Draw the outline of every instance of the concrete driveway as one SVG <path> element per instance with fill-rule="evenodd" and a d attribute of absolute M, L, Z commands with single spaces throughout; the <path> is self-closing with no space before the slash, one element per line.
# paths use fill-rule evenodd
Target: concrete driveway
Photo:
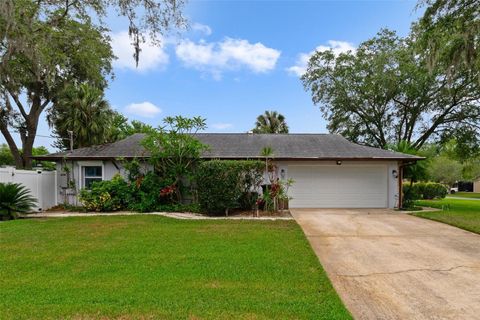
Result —
<path fill-rule="evenodd" d="M 448 225 L 407 215 L 389 210 L 363 209 L 291 209 L 292 214 L 302 228 L 343 301 L 356 319 L 480 319 L 480 236 Z"/>

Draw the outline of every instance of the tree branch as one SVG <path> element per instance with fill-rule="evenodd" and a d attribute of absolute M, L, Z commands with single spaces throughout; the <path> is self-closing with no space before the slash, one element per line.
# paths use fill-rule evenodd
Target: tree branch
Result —
<path fill-rule="evenodd" d="M 16 94 L 11 90 L 8 88 L 6 88 L 9 94 L 13 99 L 24 119 L 26 119 L 28 118 L 28 114 L 27 114 L 25 109 L 23 105 L 19 99 L 17 94 Z"/>

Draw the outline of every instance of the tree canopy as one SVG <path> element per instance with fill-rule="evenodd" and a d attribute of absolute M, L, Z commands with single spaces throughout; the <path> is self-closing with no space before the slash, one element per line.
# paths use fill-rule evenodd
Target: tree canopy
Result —
<path fill-rule="evenodd" d="M 147 134 L 155 130 L 152 126 L 144 123 L 140 121 L 136 120 L 129 121 L 125 116 L 118 112 L 113 111 L 113 116 L 111 122 L 111 126 L 109 135 L 108 142 L 112 142 L 120 140 L 137 133 L 142 133 Z"/>
<path fill-rule="evenodd" d="M 202 152 L 209 148 L 196 138 L 196 132 L 206 129 L 206 120 L 200 117 L 196 117 L 188 118 L 179 116 L 167 117 L 163 120 L 165 126 L 160 126 L 155 130 L 149 132 L 141 144 L 148 150 L 150 156 L 149 160 L 158 174 L 171 183 L 176 192 L 178 201 L 181 203 L 183 183 L 185 179 L 189 180 L 193 179 L 193 169 L 199 163 Z"/>
<path fill-rule="evenodd" d="M 54 146 L 65 150 L 70 148 L 69 130 L 73 136 L 73 148 L 79 148 L 102 144 L 108 141 L 112 124 L 113 114 L 108 102 L 104 98 L 102 90 L 87 84 L 82 84 L 78 87 L 72 86 L 67 88 L 59 97 L 52 106 L 48 112 L 47 119 L 55 134 L 58 138 Z"/>
<path fill-rule="evenodd" d="M 342 134 L 352 141 L 383 148 L 406 140 L 416 150 L 429 141 L 440 141 L 442 137 L 454 135 L 459 132 L 464 132 L 477 139 L 480 126 L 480 92 L 479 71 L 467 68 L 452 75 L 441 64 L 430 68 L 426 57 L 416 53 L 414 44 L 415 38 L 414 34 L 404 38 L 389 30 L 381 30 L 375 37 L 360 44 L 355 52 L 348 52 L 335 55 L 333 51 L 316 52 L 310 60 L 307 71 L 302 78 L 305 88 L 311 92 L 313 102 L 319 106 L 325 118 L 329 121 L 328 128 L 331 132 Z"/>
<path fill-rule="evenodd" d="M 439 65 L 443 65 L 448 68 L 450 73 L 462 72 L 463 67 L 480 70 L 480 6 L 477 0 L 420 0 L 418 7 L 426 8 L 424 14 L 414 28 L 419 35 L 417 43 L 420 54 L 424 54 L 429 58 L 429 62 L 432 66 Z"/>
<path fill-rule="evenodd" d="M 183 1 L 92 0 L 86 1 L 42 0 L 5 0 L 0 2 L 0 129 L 13 155 L 18 168 L 30 168 L 32 164 L 30 159 L 40 116 L 47 107 L 55 103 L 66 86 L 86 83 L 101 89 L 106 87 L 108 78 L 112 75 L 111 61 L 114 57 L 111 49 L 109 35 L 104 20 L 109 10 L 113 10 L 129 20 L 129 32 L 132 38 L 134 57 L 138 62 L 142 43 L 147 36 L 157 43 L 161 34 L 172 26 L 179 26 L 184 24 L 182 13 Z M 11 133 L 19 132 L 22 144 L 18 146 Z"/>
<path fill-rule="evenodd" d="M 265 133 L 269 134 L 284 133 L 288 133 L 289 129 L 284 116 L 276 111 L 265 111 L 264 114 L 258 116 L 255 124 L 255 128 L 253 130 L 254 133 Z"/>

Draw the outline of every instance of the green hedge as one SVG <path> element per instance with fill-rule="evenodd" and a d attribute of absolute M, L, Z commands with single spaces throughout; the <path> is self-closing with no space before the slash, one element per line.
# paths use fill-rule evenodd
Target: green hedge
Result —
<path fill-rule="evenodd" d="M 423 200 L 440 199 L 445 198 L 448 193 L 448 190 L 445 185 L 439 183 L 427 182 L 418 182 L 410 186 L 410 184 L 403 184 L 403 191 L 404 194 L 403 199 L 403 207 L 408 208 L 413 207 L 415 200 L 425 199 Z"/>
<path fill-rule="evenodd" d="M 426 183 L 424 182 L 414 183 L 414 187 L 419 195 L 421 199 L 429 200 L 434 199 L 440 199 L 445 198 L 448 193 L 448 190 L 446 186 L 442 184 L 438 183 L 428 182 Z"/>
<path fill-rule="evenodd" d="M 214 160 L 201 163 L 196 171 L 196 177 L 198 198 L 199 204 L 202 210 L 210 214 L 222 214 L 226 212 L 230 209 L 243 207 L 245 209 L 252 209 L 258 196 L 253 190 L 259 186 L 262 180 L 265 164 L 260 161 L 246 160 L 242 161 L 230 160 Z"/>

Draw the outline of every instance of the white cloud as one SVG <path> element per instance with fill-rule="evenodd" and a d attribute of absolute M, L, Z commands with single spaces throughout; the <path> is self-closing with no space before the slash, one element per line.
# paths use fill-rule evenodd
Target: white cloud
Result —
<path fill-rule="evenodd" d="M 114 61 L 114 66 L 123 69 L 130 69 L 136 71 L 143 72 L 154 69 L 165 67 L 169 61 L 169 56 L 164 50 L 163 42 L 158 45 L 153 44 L 150 38 L 147 38 L 145 43 L 141 44 L 141 50 L 138 68 L 133 57 L 134 49 L 132 45 L 132 41 L 129 36 L 127 31 L 122 31 L 120 32 L 111 34 L 111 43 L 113 52 L 118 59 Z"/>
<path fill-rule="evenodd" d="M 306 71 L 310 57 L 316 52 L 321 52 L 326 51 L 331 49 L 335 55 L 349 51 L 354 51 L 356 50 L 355 46 L 351 43 L 343 41 L 329 40 L 327 45 L 320 45 L 314 50 L 308 53 L 300 53 L 297 58 L 296 64 L 288 68 L 287 67 L 287 71 L 292 74 L 299 76 L 302 76 Z"/>
<path fill-rule="evenodd" d="M 216 123 L 211 125 L 212 128 L 218 130 L 225 130 L 233 127 L 233 124 L 229 123 Z"/>
<path fill-rule="evenodd" d="M 148 118 L 152 118 L 161 113 L 162 111 L 161 109 L 152 103 L 147 101 L 140 103 L 132 103 L 125 107 L 125 112 L 131 114 L 142 117 Z"/>
<path fill-rule="evenodd" d="M 206 25 L 199 23 L 193 23 L 191 27 L 192 29 L 193 30 L 203 34 L 207 36 L 211 35 L 212 33 L 212 29 L 207 25 Z"/>
<path fill-rule="evenodd" d="M 239 39 L 226 38 L 222 41 L 209 43 L 202 40 L 197 43 L 187 39 L 176 46 L 176 55 L 187 67 L 191 67 L 199 70 L 211 72 L 213 76 L 217 78 L 221 77 L 222 72 L 226 70 L 236 70 L 244 67 L 256 73 L 264 73 L 274 69 L 281 52 L 275 49 L 267 47 L 261 43 L 251 44 L 247 40 Z"/>

